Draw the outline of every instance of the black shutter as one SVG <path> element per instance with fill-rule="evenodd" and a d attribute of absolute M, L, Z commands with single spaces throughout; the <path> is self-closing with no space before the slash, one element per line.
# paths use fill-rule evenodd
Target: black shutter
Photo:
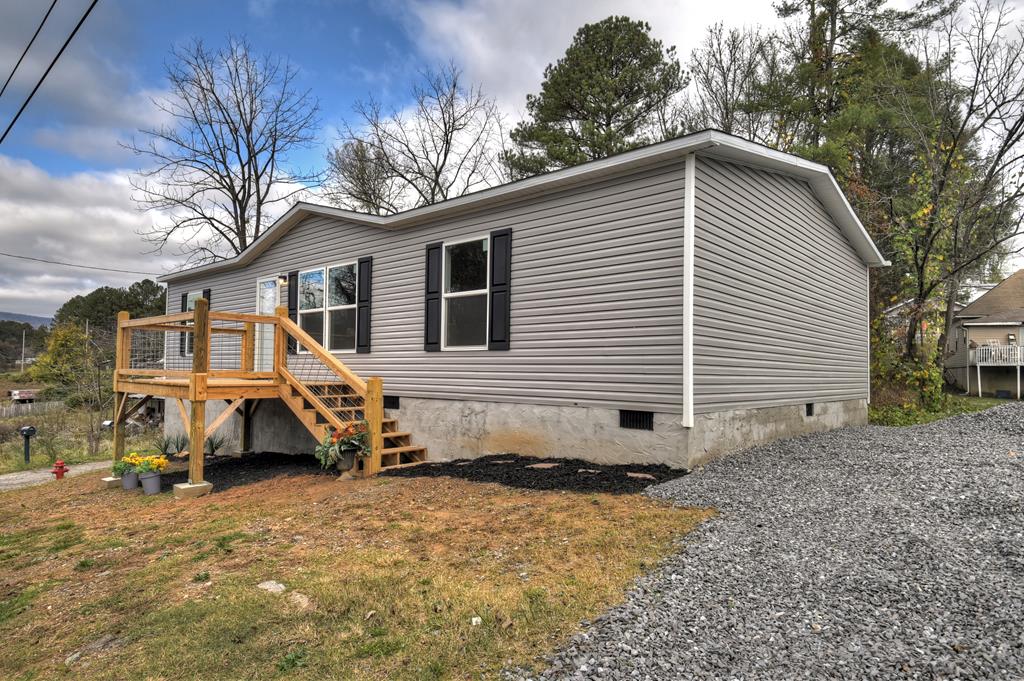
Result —
<path fill-rule="evenodd" d="M 490 289 L 490 313 L 488 337 L 488 350 L 510 350 L 510 287 L 512 230 L 508 228 L 491 232 L 490 239 L 491 274 Z"/>
<path fill-rule="evenodd" d="M 179 354 L 185 357 L 186 353 L 187 333 L 180 333 L 179 344 Z M 188 296 L 188 292 L 181 294 L 181 312 L 187 312 Z"/>
<path fill-rule="evenodd" d="M 292 322 L 298 323 L 298 271 L 293 271 L 288 273 L 288 315 Z M 296 354 L 297 350 L 295 340 L 289 334 L 288 338 L 287 349 L 287 354 Z"/>
<path fill-rule="evenodd" d="M 358 260 L 357 273 L 357 310 L 356 333 L 356 353 L 369 353 L 371 348 L 371 308 L 372 286 L 372 257 L 363 257 Z"/>
<path fill-rule="evenodd" d="M 207 288 L 202 291 L 202 297 L 207 300 L 208 306 L 208 310 L 212 310 L 211 289 Z"/>
<path fill-rule="evenodd" d="M 424 338 L 424 350 L 430 352 L 441 351 L 441 285 L 442 252 L 443 246 L 442 242 L 426 245 L 426 264 Z"/>

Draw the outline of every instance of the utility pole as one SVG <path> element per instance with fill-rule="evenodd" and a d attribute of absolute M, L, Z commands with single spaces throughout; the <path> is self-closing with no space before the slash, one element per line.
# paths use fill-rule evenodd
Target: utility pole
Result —
<path fill-rule="evenodd" d="M 21 372 L 23 375 L 25 371 L 26 353 L 26 331 L 27 330 L 23 329 L 22 339 L 21 356 Z"/>

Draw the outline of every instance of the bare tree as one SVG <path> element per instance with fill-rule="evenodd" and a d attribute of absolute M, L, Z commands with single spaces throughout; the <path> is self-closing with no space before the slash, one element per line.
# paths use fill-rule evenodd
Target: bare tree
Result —
<path fill-rule="evenodd" d="M 500 182 L 503 176 L 498 157 L 502 140 L 502 117 L 494 100 L 485 96 L 479 86 L 464 84 L 460 70 L 450 63 L 441 69 L 424 71 L 412 90 L 414 104 L 409 109 L 386 112 L 382 104 L 373 98 L 358 102 L 354 108 L 358 123 L 346 123 L 341 143 L 329 153 L 329 198 L 336 204 L 377 214 L 388 214 L 453 198 Z"/>
<path fill-rule="evenodd" d="M 319 106 L 307 91 L 296 90 L 297 70 L 286 61 L 266 55 L 258 57 L 246 41 L 231 39 L 225 48 L 211 52 L 200 40 L 173 51 L 167 74 L 171 88 L 168 96 L 155 102 L 170 120 L 167 125 L 140 131 L 145 141 L 133 141 L 126 146 L 152 164 L 132 180 L 140 208 L 161 211 L 165 217 L 143 234 L 159 251 L 174 241 L 192 265 L 240 254 L 261 234 L 273 216 L 275 206 L 287 202 L 320 177 L 316 174 L 295 172 L 287 167 L 289 153 L 313 144 Z"/>
<path fill-rule="evenodd" d="M 329 150 L 327 155 L 328 169 L 328 178 L 324 188 L 327 200 L 336 205 L 357 211 L 377 215 L 385 215 L 399 212 L 404 198 L 404 184 L 392 171 L 379 149 L 372 148 L 362 140 L 348 140 Z"/>
<path fill-rule="evenodd" d="M 1010 22 L 1010 9 L 1006 4 L 982 0 L 917 36 L 912 45 L 929 78 L 921 79 L 922 91 L 897 91 L 895 101 L 903 124 L 916 142 L 920 167 L 912 179 L 913 193 L 897 215 L 898 238 L 893 244 L 903 249 L 911 268 L 914 305 L 908 324 L 907 357 L 918 354 L 914 339 L 929 298 L 941 291 L 947 300 L 944 336 L 951 329 L 954 302 L 964 278 L 982 273 L 1011 251 L 1018 250 L 1017 241 L 1024 234 L 1021 207 L 1024 190 L 1024 30 Z"/>
<path fill-rule="evenodd" d="M 765 107 L 761 102 L 767 93 L 774 90 L 789 67 L 780 48 L 781 41 L 773 34 L 762 33 L 760 29 L 726 29 L 719 23 L 708 28 L 703 41 L 691 54 L 689 66 L 693 87 L 686 103 L 684 115 L 688 129 L 714 128 L 751 140 L 777 147 L 783 146 L 785 129 L 777 107 Z"/>

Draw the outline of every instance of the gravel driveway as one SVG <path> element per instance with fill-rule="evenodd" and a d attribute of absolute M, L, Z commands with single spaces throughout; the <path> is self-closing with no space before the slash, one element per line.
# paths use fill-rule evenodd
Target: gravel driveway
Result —
<path fill-rule="evenodd" d="M 721 514 L 687 537 L 680 553 L 640 581 L 625 603 L 602 616 L 553 659 L 544 679 L 790 679 L 795 678 L 1024 679 L 1024 405 L 1009 404 L 983 412 L 910 428 L 861 427 L 813 435 L 759 447 L 713 463 L 691 475 L 650 488 L 648 493 L 690 505 L 717 507 Z"/>

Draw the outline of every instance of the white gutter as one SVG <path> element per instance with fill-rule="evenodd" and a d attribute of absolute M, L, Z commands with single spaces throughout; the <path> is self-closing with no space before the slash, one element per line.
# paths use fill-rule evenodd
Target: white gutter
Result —
<path fill-rule="evenodd" d="M 683 273 L 683 428 L 694 428 L 693 324 L 694 304 L 693 297 L 694 291 L 695 195 L 696 153 L 686 155 L 684 201 L 684 219 L 683 238 L 684 242 Z"/>

